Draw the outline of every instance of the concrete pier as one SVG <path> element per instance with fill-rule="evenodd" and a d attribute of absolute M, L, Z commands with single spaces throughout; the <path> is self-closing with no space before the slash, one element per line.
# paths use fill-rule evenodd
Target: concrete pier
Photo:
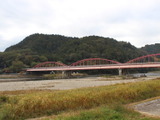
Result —
<path fill-rule="evenodd" d="M 123 73 L 122 74 L 122 69 L 120 68 L 118 69 L 119 75 L 120 77 Z"/>

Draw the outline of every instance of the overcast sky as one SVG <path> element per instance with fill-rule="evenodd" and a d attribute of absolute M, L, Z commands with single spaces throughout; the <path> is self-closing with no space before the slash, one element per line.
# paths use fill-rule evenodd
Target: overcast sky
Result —
<path fill-rule="evenodd" d="M 130 43 L 137 47 L 141 47 L 148 44 L 160 43 L 160 0 L 0 0 L 0 43 L 0 51 L 4 51 L 8 47 L 12 45 L 16 44 L 21 41 L 26 37 L 32 34 L 36 33 L 53 34 L 57 34 L 74 37 L 82 37 L 92 35 L 96 35 L 100 36 L 113 38 L 119 41 L 125 41 Z"/>

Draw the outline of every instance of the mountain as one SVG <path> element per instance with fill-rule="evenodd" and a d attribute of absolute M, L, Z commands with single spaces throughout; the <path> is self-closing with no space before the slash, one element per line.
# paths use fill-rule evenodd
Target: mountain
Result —
<path fill-rule="evenodd" d="M 160 53 L 160 43 L 155 43 L 157 44 L 145 45 L 145 46 L 140 49 L 144 51 L 148 54 L 151 54 Z"/>
<path fill-rule="evenodd" d="M 79 60 L 85 59 L 88 58 L 104 58 L 114 60 L 121 62 L 127 62 L 127 61 L 145 54 L 142 49 L 138 49 L 132 45 L 130 43 L 121 41 L 119 42 L 116 40 L 112 38 L 107 38 L 99 36 L 89 36 L 80 38 L 76 37 L 68 37 L 60 35 L 54 35 L 38 34 L 34 34 L 27 37 L 19 43 L 8 48 L 2 53 L 0 53 L 0 67 L 3 68 L 10 68 L 10 69 L 17 65 L 17 63 L 21 64 L 21 66 L 30 67 L 31 67 L 40 62 L 49 61 L 58 61 L 62 62 L 66 64 L 70 64 Z"/>
<path fill-rule="evenodd" d="M 27 37 L 22 41 L 16 45 L 10 47 L 5 50 L 5 52 L 18 51 L 29 49 L 30 50 L 38 55 L 42 55 L 46 57 L 50 60 L 57 61 L 61 61 L 66 63 L 71 63 L 81 59 L 90 58 L 100 57 L 102 58 L 113 59 L 121 62 L 125 62 L 129 60 L 138 56 L 142 55 L 141 51 L 129 43 L 123 42 L 119 42 L 114 39 L 110 38 L 106 38 L 97 36 L 91 36 L 80 38 L 67 37 L 59 35 L 50 35 L 38 34 L 34 34 Z"/>
<path fill-rule="evenodd" d="M 37 52 L 39 54 L 43 54 L 50 53 L 57 50 L 57 48 L 59 48 L 61 44 L 66 42 L 70 39 L 74 39 L 70 37 L 66 37 L 59 35 L 50 35 L 38 34 L 34 34 L 32 35 L 31 35 L 27 37 L 19 43 L 10 47 L 5 50 L 5 52 L 18 50 L 27 49 L 31 49 L 33 51 Z"/>

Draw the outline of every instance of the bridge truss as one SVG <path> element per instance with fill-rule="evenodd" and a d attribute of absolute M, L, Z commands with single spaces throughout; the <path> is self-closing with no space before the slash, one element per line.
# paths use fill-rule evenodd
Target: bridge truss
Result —
<path fill-rule="evenodd" d="M 125 63 L 122 63 L 112 60 L 100 58 L 91 58 L 80 60 L 76 62 L 71 64 L 72 65 L 67 65 L 60 62 L 44 62 L 37 65 L 32 68 L 26 70 L 29 71 L 63 71 L 80 70 L 87 70 L 104 69 L 120 69 L 118 70 L 129 68 L 160 68 L 160 53 L 156 54 L 153 54 L 139 57 L 131 60 Z"/>
<path fill-rule="evenodd" d="M 152 54 L 144 56 L 139 57 L 131 60 L 126 63 L 153 63 L 160 62 L 160 53 L 156 54 Z"/>

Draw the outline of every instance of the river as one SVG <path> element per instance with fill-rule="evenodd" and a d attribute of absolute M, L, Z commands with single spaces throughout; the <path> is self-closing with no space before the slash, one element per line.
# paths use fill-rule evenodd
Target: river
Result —
<path fill-rule="evenodd" d="M 155 71 L 153 72 L 143 73 L 139 73 L 127 74 L 129 75 L 133 75 L 135 77 L 139 77 L 144 76 L 148 77 L 146 76 L 160 76 L 160 71 Z"/>

